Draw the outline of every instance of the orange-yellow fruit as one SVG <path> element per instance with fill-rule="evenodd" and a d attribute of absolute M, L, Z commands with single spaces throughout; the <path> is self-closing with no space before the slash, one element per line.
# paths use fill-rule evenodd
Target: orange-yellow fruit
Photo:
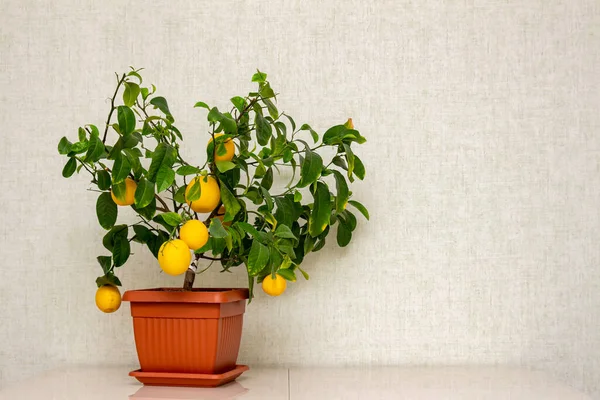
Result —
<path fill-rule="evenodd" d="M 193 179 L 187 186 L 185 194 L 187 203 L 188 203 L 194 212 L 205 213 L 212 212 L 218 204 L 220 200 L 220 189 L 216 180 L 212 176 L 202 177 L 200 176 Z M 187 200 L 188 194 L 196 180 L 199 180 L 201 192 L 199 199 L 191 202 Z"/>
<path fill-rule="evenodd" d="M 265 293 L 271 296 L 278 296 L 282 294 L 286 290 L 287 284 L 286 280 L 278 274 L 274 280 L 270 273 L 267 277 L 265 277 L 262 283 L 262 288 Z"/>
<path fill-rule="evenodd" d="M 190 249 L 184 241 L 179 239 L 175 239 L 166 242 L 160 247 L 158 255 L 158 261 L 161 268 L 166 274 L 175 276 L 185 273 L 189 266 L 191 261 L 191 256 Z"/>
<path fill-rule="evenodd" d="M 181 227 L 180 232 L 180 239 L 185 242 L 188 247 L 192 250 L 196 250 L 204 246 L 207 242 L 209 238 L 208 228 L 201 222 L 197 220 L 193 219 L 188 221 Z"/>
<path fill-rule="evenodd" d="M 221 221 L 224 226 L 230 226 L 232 222 L 231 221 L 227 222 L 223 222 L 225 213 L 226 213 L 226 210 L 224 205 L 221 205 L 216 215 L 217 218 Z"/>
<path fill-rule="evenodd" d="M 109 285 L 105 285 L 97 289 L 95 297 L 95 302 L 97 306 L 102 312 L 107 313 L 112 313 L 116 311 L 120 308 L 121 302 L 121 295 L 119 289 L 115 286 Z"/>
<path fill-rule="evenodd" d="M 135 181 L 129 178 L 125 180 L 126 187 L 126 191 L 124 199 L 118 199 L 114 194 L 111 189 L 111 196 L 113 200 L 117 205 L 124 206 L 129 206 L 134 204 L 135 198 L 135 192 L 137 188 L 137 185 Z"/>
<path fill-rule="evenodd" d="M 224 146 L 227 152 L 223 155 L 218 155 L 217 152 L 217 147 L 215 147 L 214 154 L 214 160 L 217 161 L 231 161 L 233 158 L 235 154 L 235 145 L 232 139 L 229 139 L 224 142 Z M 216 133 L 215 138 L 223 135 L 221 132 L 221 134 L 217 134 Z M 208 143 L 209 145 L 212 141 L 212 137 L 211 137 Z"/>

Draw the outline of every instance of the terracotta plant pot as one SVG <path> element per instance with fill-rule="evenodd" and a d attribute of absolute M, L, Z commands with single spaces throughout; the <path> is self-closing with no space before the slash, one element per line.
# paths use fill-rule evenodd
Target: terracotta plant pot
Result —
<path fill-rule="evenodd" d="M 159 289 L 134 290 L 125 292 L 122 300 L 131 302 L 131 313 L 133 318 L 135 342 L 141 369 L 130 373 L 143 383 L 158 385 L 193 386 L 216 386 L 232 381 L 249 368 L 236 365 L 240 345 L 244 310 L 249 294 L 248 289 L 196 289 L 189 291 L 173 288 L 157 288 Z"/>

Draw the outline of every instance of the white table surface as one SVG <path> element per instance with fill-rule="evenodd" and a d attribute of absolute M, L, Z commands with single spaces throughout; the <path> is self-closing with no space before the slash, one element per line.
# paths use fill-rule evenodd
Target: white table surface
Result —
<path fill-rule="evenodd" d="M 316 400 L 352 399 L 369 400 L 386 399 L 437 400 L 454 399 L 469 400 L 473 399 L 548 400 L 577 400 L 591 398 L 559 382 L 544 373 L 517 368 L 497 367 L 388 367 L 354 368 L 298 368 L 284 369 L 252 368 L 232 383 L 215 389 L 143 386 L 126 374 L 133 368 L 117 367 L 88 367 L 82 366 L 56 370 L 0 390 L 0 400 L 123 400 L 172 399 L 219 400 L 232 399 L 253 400 L 257 399 Z"/>

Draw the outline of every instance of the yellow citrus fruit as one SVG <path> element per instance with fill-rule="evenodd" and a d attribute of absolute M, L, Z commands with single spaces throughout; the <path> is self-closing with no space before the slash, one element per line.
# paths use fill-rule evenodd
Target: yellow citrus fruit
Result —
<path fill-rule="evenodd" d="M 227 222 L 223 222 L 226 211 L 225 207 L 226 206 L 222 205 L 221 206 L 217 212 L 216 217 L 221 221 L 224 226 L 230 226 L 232 222 L 231 221 Z"/>
<path fill-rule="evenodd" d="M 195 251 L 203 246 L 207 243 L 209 236 L 208 230 L 204 223 L 200 221 L 194 219 L 188 221 L 181 227 L 180 232 L 180 238 L 190 249 Z"/>
<path fill-rule="evenodd" d="M 135 192 L 137 188 L 137 185 L 135 181 L 129 178 L 125 179 L 126 188 L 126 192 L 123 200 L 117 198 L 111 189 L 111 196 L 113 200 L 117 205 L 124 206 L 128 206 L 134 204 Z"/>
<path fill-rule="evenodd" d="M 217 149 L 215 146 L 214 155 L 214 160 L 217 161 L 230 161 L 233 159 L 235 152 L 235 145 L 232 139 L 229 139 L 224 142 L 225 150 L 226 148 L 226 153 L 223 155 L 218 155 L 217 153 Z M 223 135 L 221 132 L 221 134 L 217 134 L 216 133 L 215 138 Z M 209 145 L 212 141 L 212 137 L 211 137 L 208 143 Z"/>
<path fill-rule="evenodd" d="M 189 267 L 192 258 L 188 245 L 183 240 L 175 239 L 163 243 L 159 250 L 158 257 L 158 261 L 161 268 L 166 274 L 175 276 L 183 274 Z"/>
<path fill-rule="evenodd" d="M 270 274 L 263 279 L 262 285 L 263 291 L 267 294 L 271 296 L 278 296 L 282 294 L 286 290 L 287 284 L 286 280 L 278 274 L 274 280 Z"/>
<path fill-rule="evenodd" d="M 97 306 L 102 312 L 107 313 L 112 313 L 116 311 L 120 308 L 121 302 L 121 295 L 119 289 L 115 286 L 109 285 L 105 285 L 97 289 L 95 297 L 95 301 Z"/>
<path fill-rule="evenodd" d="M 186 189 L 186 199 L 191 188 L 197 179 L 198 181 L 199 179 L 201 192 L 199 199 L 191 202 L 187 201 L 193 211 L 201 213 L 207 213 L 213 211 L 220 201 L 220 189 L 216 180 L 211 175 L 206 177 L 196 177 L 189 183 Z"/>

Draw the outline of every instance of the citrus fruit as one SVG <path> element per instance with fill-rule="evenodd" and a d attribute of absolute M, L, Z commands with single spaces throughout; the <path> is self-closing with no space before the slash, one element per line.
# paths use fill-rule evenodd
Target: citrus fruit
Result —
<path fill-rule="evenodd" d="M 217 212 L 216 217 L 221 221 L 224 226 L 230 226 L 232 222 L 231 221 L 227 222 L 223 222 L 226 211 L 225 207 L 226 206 L 222 205 L 221 206 Z"/>
<path fill-rule="evenodd" d="M 193 179 L 188 185 L 186 189 L 186 200 L 194 212 L 206 213 L 213 211 L 220 201 L 220 190 L 217 181 L 212 176 L 202 177 L 199 176 Z M 192 201 L 187 201 L 189 191 L 197 180 L 200 182 L 200 187 L 201 193 L 199 199 Z"/>
<path fill-rule="evenodd" d="M 185 273 L 189 266 L 191 261 L 191 256 L 190 249 L 184 241 L 179 239 L 174 239 L 163 243 L 158 252 L 158 261 L 161 268 L 166 274 L 175 276 Z"/>
<path fill-rule="evenodd" d="M 111 313 L 116 311 L 120 308 L 121 302 L 121 295 L 119 289 L 115 286 L 109 285 L 105 285 L 98 288 L 95 297 L 95 301 L 97 306 L 102 312 L 107 313 Z"/>
<path fill-rule="evenodd" d="M 274 280 L 271 274 L 267 275 L 262 282 L 263 291 L 267 294 L 271 296 L 278 296 L 282 294 L 286 290 L 287 284 L 286 280 L 278 274 Z"/>
<path fill-rule="evenodd" d="M 207 243 L 209 237 L 208 230 L 203 222 L 193 219 L 188 221 L 181 227 L 180 232 L 180 238 L 190 249 L 195 251 L 203 246 Z"/>
<path fill-rule="evenodd" d="M 227 152 L 223 155 L 218 155 L 217 152 L 218 144 L 216 148 L 215 146 L 214 155 L 214 160 L 217 161 L 230 161 L 233 159 L 235 152 L 235 145 L 232 139 L 228 139 L 223 143 Z M 221 132 L 221 134 L 217 134 L 216 133 L 215 138 L 223 135 Z M 212 137 L 211 137 L 208 143 L 209 145 L 212 141 Z"/>
<path fill-rule="evenodd" d="M 137 185 L 135 181 L 129 178 L 125 179 L 126 189 L 125 195 L 123 199 L 118 199 L 114 194 L 111 189 L 111 196 L 113 200 L 117 205 L 124 206 L 128 206 L 134 204 L 135 192 L 137 188 Z"/>

